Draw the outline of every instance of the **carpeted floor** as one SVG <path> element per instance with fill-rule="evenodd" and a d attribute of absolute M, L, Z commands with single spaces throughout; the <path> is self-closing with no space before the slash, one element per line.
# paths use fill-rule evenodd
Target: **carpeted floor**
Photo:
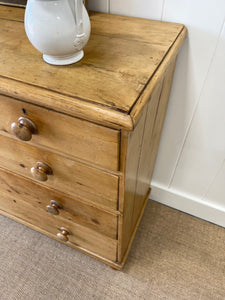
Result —
<path fill-rule="evenodd" d="M 219 227 L 182 213 L 154 202 L 150 201 L 147 206 L 145 214 L 138 231 L 126 265 L 123 271 L 116 271 L 98 261 L 53 240 L 7 218 L 0 216 L 0 300 L 37 300 L 41 299 L 52 300 L 63 300 L 116 299 L 120 300 L 141 299 L 195 299 L 208 300 L 225 299 L 225 229 Z"/>

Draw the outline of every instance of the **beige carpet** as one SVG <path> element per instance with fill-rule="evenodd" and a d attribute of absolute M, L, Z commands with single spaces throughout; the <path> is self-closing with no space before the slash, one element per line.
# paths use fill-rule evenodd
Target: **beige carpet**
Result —
<path fill-rule="evenodd" d="M 63 300 L 116 299 L 120 300 L 125 299 L 208 299 L 212 300 L 225 299 L 225 229 L 216 226 L 177 211 L 154 202 L 149 202 L 126 265 L 123 271 L 114 271 L 109 267 L 91 258 L 7 218 L 0 216 L 0 300 L 32 300 L 41 299 L 54 300 L 58 299 Z"/>

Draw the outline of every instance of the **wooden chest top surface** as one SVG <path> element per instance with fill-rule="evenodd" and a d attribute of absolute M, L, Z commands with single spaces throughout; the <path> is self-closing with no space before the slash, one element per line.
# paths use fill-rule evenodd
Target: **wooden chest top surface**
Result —
<path fill-rule="evenodd" d="M 112 118 L 111 123 L 125 123 L 121 127 L 129 128 L 127 116 L 129 116 L 150 82 L 154 80 L 157 71 L 164 62 L 166 56 L 170 52 L 178 38 L 185 29 L 183 25 L 100 13 L 92 13 L 90 17 L 92 30 L 90 39 L 84 50 L 86 56 L 78 63 L 67 66 L 55 66 L 45 63 L 42 59 L 41 54 L 31 45 L 26 36 L 23 23 L 24 8 L 13 8 L 5 6 L 0 6 L 0 82 L 1 88 L 0 93 L 27 101 L 25 93 L 29 93 L 31 102 L 42 105 L 74 115 L 82 116 L 87 107 L 91 107 L 91 120 L 102 119 L 96 114 L 105 114 L 104 119 L 107 114 Z M 46 95 L 44 101 L 42 95 Z M 118 120 L 124 117 L 124 121 Z"/>

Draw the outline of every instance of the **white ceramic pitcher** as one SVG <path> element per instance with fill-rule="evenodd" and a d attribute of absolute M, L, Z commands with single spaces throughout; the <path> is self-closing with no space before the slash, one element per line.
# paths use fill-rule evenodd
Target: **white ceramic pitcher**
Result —
<path fill-rule="evenodd" d="M 88 14 L 82 0 L 28 0 L 25 12 L 25 30 L 28 37 L 33 46 L 43 54 L 43 59 L 48 63 L 56 65 L 65 65 L 74 63 L 82 59 L 84 53 L 82 49 L 86 44 L 90 35 L 90 22 Z"/>

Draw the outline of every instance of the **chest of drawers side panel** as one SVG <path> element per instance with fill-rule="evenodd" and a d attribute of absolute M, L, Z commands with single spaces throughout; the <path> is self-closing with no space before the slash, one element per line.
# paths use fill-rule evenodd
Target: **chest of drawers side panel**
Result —
<path fill-rule="evenodd" d="M 150 97 L 148 104 L 145 108 L 136 127 L 133 132 L 129 133 L 127 141 L 127 154 L 123 156 L 126 161 L 126 165 L 124 177 L 124 195 L 119 195 L 124 197 L 122 206 L 123 214 L 119 219 L 119 242 L 118 261 L 122 264 L 127 255 L 142 215 L 149 195 L 151 178 L 154 168 L 162 130 L 166 112 L 172 82 L 175 65 L 175 61 L 171 63 L 171 64 L 161 80 Z"/>
<path fill-rule="evenodd" d="M 146 118 L 147 106 L 143 111 L 142 115 L 134 131 L 130 133 L 122 132 L 121 137 L 121 145 L 124 147 L 121 150 L 121 166 L 123 173 L 120 179 L 119 208 L 122 214 L 122 215 L 119 219 L 119 226 L 118 239 L 119 243 L 118 256 L 118 261 L 121 262 L 123 253 L 122 250 L 129 242 L 130 238 L 130 229 L 132 226 L 132 214 L 134 205 L 135 197 L 135 193 L 137 177 L 137 173 L 141 151 L 142 145 L 142 141 Z"/>
<path fill-rule="evenodd" d="M 165 74 L 165 76 L 162 81 L 162 88 L 159 88 L 161 94 L 157 94 L 151 99 L 153 100 L 158 97 L 158 105 L 156 106 L 153 101 L 148 103 L 148 111 L 146 121 L 146 126 L 143 138 L 142 150 L 138 169 L 137 176 L 137 180 L 134 205 L 132 217 L 134 221 L 132 232 L 138 219 L 142 208 L 144 204 L 144 200 L 148 192 L 152 177 L 157 156 L 160 140 L 162 130 L 165 118 L 173 77 L 176 61 L 173 61 Z M 153 116 L 155 117 L 153 122 Z"/>

